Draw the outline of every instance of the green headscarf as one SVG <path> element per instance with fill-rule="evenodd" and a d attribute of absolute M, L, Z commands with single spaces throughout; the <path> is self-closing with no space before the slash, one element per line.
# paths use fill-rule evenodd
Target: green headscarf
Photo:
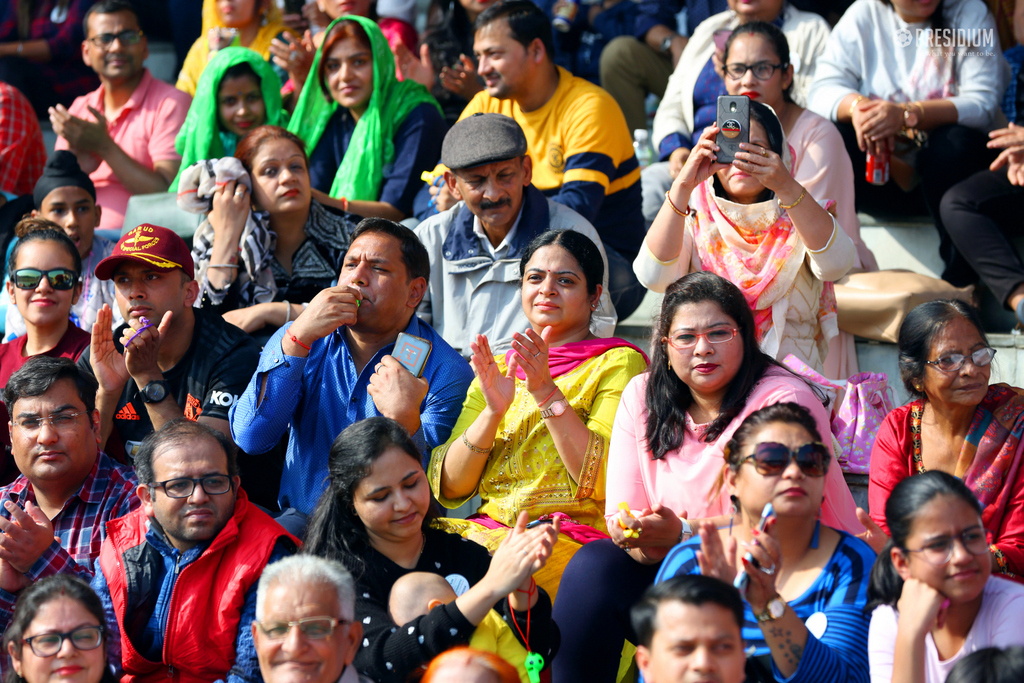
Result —
<path fill-rule="evenodd" d="M 170 192 L 176 192 L 182 171 L 201 160 L 216 159 L 233 154 L 237 136 L 220 128 L 218 111 L 218 91 L 225 72 L 232 67 L 244 63 L 249 64 L 259 78 L 266 114 L 266 125 L 282 125 L 286 123 L 286 114 L 282 110 L 281 81 L 271 66 L 262 56 L 250 49 L 242 47 L 230 47 L 217 51 L 204 70 L 197 86 L 196 93 L 183 124 L 176 138 L 176 149 L 182 158 L 178 174 L 169 188 Z"/>
<path fill-rule="evenodd" d="M 423 103 L 430 103 L 441 113 L 440 106 L 423 85 L 410 80 L 400 81 L 396 79 L 394 57 L 383 34 L 375 22 L 364 17 L 345 15 L 332 22 L 324 36 L 340 21 L 349 20 L 359 23 L 370 39 L 373 62 L 374 84 L 366 111 L 359 117 L 346 152 L 336 174 L 329 195 L 336 198 L 343 197 L 352 200 L 378 201 L 385 167 L 393 162 L 395 156 L 394 135 L 411 111 Z M 308 153 L 312 154 L 338 106 L 336 100 L 324 98 L 318 71 L 323 51 L 322 45 L 317 53 L 287 129 L 306 142 Z"/>

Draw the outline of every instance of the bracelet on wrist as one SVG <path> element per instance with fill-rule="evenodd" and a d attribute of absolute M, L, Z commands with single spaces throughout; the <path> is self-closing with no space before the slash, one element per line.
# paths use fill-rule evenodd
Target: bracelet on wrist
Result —
<path fill-rule="evenodd" d="M 854 112 L 857 106 L 862 100 L 867 99 L 866 96 L 858 94 L 854 101 L 851 104 L 849 108 L 849 115 L 852 121 Z"/>
<path fill-rule="evenodd" d="M 684 217 L 690 215 L 691 211 L 689 206 L 687 205 L 685 211 L 681 211 L 674 203 L 670 197 L 670 190 L 665 191 L 665 198 L 668 203 L 674 212 L 679 216 Z"/>
<path fill-rule="evenodd" d="M 546 398 L 541 401 L 537 402 L 538 407 L 542 406 L 550 400 L 555 394 L 558 390 L 557 384 L 552 391 L 546 396 Z"/>
<path fill-rule="evenodd" d="M 807 190 L 804 188 L 800 195 L 793 203 L 788 205 L 784 204 L 779 199 L 779 207 L 785 210 L 789 210 L 797 206 L 804 199 L 807 194 Z"/>
<path fill-rule="evenodd" d="M 239 269 L 239 264 L 212 264 L 212 263 L 208 265 L 208 268 L 216 268 Z"/>
<path fill-rule="evenodd" d="M 291 305 L 288 300 L 284 300 L 283 304 L 284 303 L 286 307 L 286 312 L 285 310 L 286 315 L 284 325 L 291 321 Z"/>
<path fill-rule="evenodd" d="M 467 436 L 467 432 L 465 430 L 462 435 L 462 440 L 464 445 L 472 452 L 479 454 L 489 454 L 491 449 L 492 448 L 482 448 L 477 446 L 469 441 Z M 493 449 L 493 443 L 492 446 Z"/>
<path fill-rule="evenodd" d="M 301 341 L 289 330 L 287 335 L 290 340 L 301 347 L 308 351 L 311 351 L 311 346 L 306 344 Z"/>

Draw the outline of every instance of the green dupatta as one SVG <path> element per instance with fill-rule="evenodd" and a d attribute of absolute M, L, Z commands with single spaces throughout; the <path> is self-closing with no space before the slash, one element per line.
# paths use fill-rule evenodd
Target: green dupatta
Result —
<path fill-rule="evenodd" d="M 347 150 L 334 178 L 329 195 L 336 198 L 344 197 L 350 200 L 378 201 L 385 167 L 394 162 L 395 150 L 393 139 L 398 129 L 412 110 L 423 103 L 431 103 L 441 114 L 441 108 L 425 87 L 411 80 L 398 81 L 395 73 L 394 56 L 383 34 L 375 22 L 363 17 L 348 15 L 337 18 L 327 29 L 325 37 L 339 21 L 350 20 L 360 24 L 370 39 L 373 60 L 374 82 L 372 93 L 366 109 L 356 124 Z M 322 57 L 322 46 L 317 53 L 287 129 L 306 142 L 308 152 L 312 154 L 339 104 L 332 99 L 325 98 L 318 73 Z"/>
<path fill-rule="evenodd" d="M 249 48 L 239 47 L 228 47 L 217 52 L 203 71 L 185 121 L 176 138 L 176 149 L 182 158 L 178 174 L 169 188 L 171 192 L 176 192 L 181 173 L 190 166 L 202 160 L 223 158 L 234 153 L 235 135 L 223 130 L 219 123 L 217 97 L 220 84 L 225 72 L 230 68 L 242 63 L 248 63 L 260 79 L 261 90 L 266 111 L 266 125 L 284 125 L 288 115 L 283 111 L 280 80 L 269 63 L 260 55 Z"/>

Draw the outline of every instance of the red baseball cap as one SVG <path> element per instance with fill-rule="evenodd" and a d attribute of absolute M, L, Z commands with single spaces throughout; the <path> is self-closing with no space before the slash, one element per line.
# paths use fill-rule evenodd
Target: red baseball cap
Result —
<path fill-rule="evenodd" d="M 171 270 L 177 268 L 183 270 L 189 277 L 194 279 L 194 265 L 191 253 L 186 243 L 178 234 L 164 227 L 147 224 L 141 224 L 121 237 L 109 257 L 102 260 L 95 269 L 95 276 L 102 280 L 111 280 L 117 267 L 123 262 L 132 261 L 144 263 L 158 270 Z"/>

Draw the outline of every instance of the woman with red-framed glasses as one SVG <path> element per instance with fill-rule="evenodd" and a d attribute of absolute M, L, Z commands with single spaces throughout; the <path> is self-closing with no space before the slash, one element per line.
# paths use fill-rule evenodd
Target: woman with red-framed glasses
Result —
<path fill-rule="evenodd" d="M 562 630 L 562 647 L 554 665 L 554 683 L 614 681 L 624 640 L 635 642 L 628 611 L 652 582 L 663 559 L 672 547 L 689 538 L 703 519 L 721 527 L 729 523 L 729 497 L 716 486 L 722 472 L 724 447 L 747 415 L 767 405 L 789 401 L 804 406 L 813 417 L 820 434 L 830 435 L 828 415 L 817 391 L 762 351 L 756 341 L 754 317 L 739 288 L 711 271 L 688 274 L 668 287 L 652 335 L 650 370 L 632 379 L 623 392 L 613 426 L 607 466 L 605 519 L 611 540 L 591 542 L 579 550 L 564 570 L 553 613 Z M 853 500 L 839 469 L 833 467 L 823 479 L 827 502 L 822 508 L 822 524 L 856 533 L 861 532 Z"/>

